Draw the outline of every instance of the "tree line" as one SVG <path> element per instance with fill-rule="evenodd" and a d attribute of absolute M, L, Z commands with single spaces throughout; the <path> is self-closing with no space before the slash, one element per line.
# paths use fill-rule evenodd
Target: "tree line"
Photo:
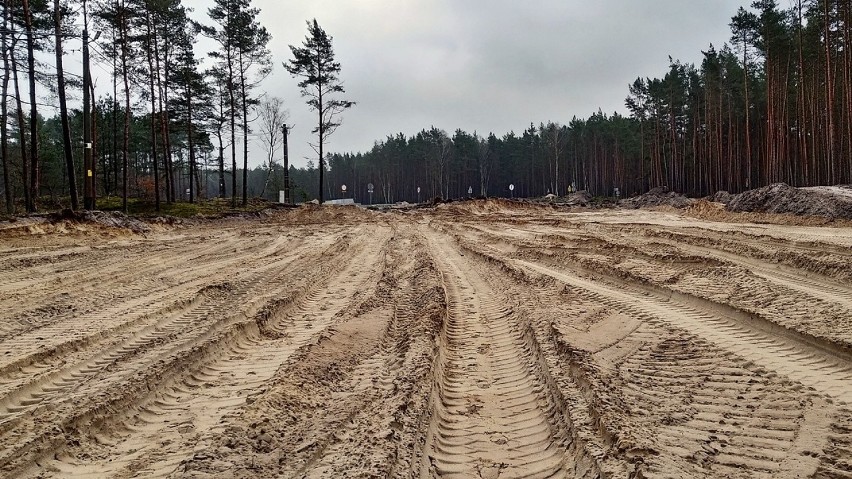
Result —
<path fill-rule="evenodd" d="M 627 116 L 599 111 L 584 119 L 575 117 L 566 123 L 552 122 L 532 124 L 526 131 L 499 136 L 459 130 L 449 133 L 432 127 L 409 137 L 401 133 L 377 142 L 370 151 L 352 154 L 335 154 L 329 159 L 331 183 L 352 185 L 357 199 L 368 200 L 366 185 L 372 182 L 381 201 L 416 200 L 419 186 L 422 198 L 479 195 L 563 195 L 572 187 L 611 197 L 615 188 L 632 195 L 660 186 L 698 196 L 721 190 L 736 192 L 779 181 L 801 186 L 852 182 L 852 2 L 845 0 L 796 0 L 792 8 L 782 9 L 775 0 L 753 1 L 750 9 L 740 8 L 731 19 L 731 41 L 717 48 L 710 44 L 698 66 L 671 59 L 663 78 L 638 78 L 628 86 Z M 329 184 L 327 193 L 341 195 Z"/>
<path fill-rule="evenodd" d="M 259 10 L 247 0 L 216 0 L 205 25 L 192 21 L 180 0 L 3 0 L 2 51 L 4 67 L 0 121 L 4 196 L 8 212 L 19 202 L 30 212 L 38 208 L 39 198 L 73 196 L 82 178 L 82 111 L 67 108 L 66 91 L 79 93 L 83 78 L 62 68 L 64 45 L 80 36 L 79 24 L 102 33 L 92 45 L 94 63 L 110 75 L 111 83 L 91 92 L 94 169 L 99 195 L 148 198 L 158 204 L 203 197 L 230 197 L 233 206 L 255 195 L 271 197 L 288 181 L 293 182 L 294 200 L 343 197 L 342 184 L 357 201 L 370 202 L 367 185 L 374 184 L 374 201 L 407 201 L 475 195 L 534 196 L 584 189 L 596 195 L 612 195 L 615 188 L 632 195 L 661 185 L 695 196 L 722 190 L 736 192 L 779 181 L 797 185 L 852 183 L 852 3 L 847 0 L 796 0 L 783 9 L 776 0 L 758 0 L 732 15 L 730 42 L 705 50 L 698 65 L 671 59 L 662 78 L 638 78 L 627 86 L 626 114 L 597 112 L 585 118 L 533 123 L 524 131 L 502 134 L 424 129 L 414 135 L 396 134 L 376 142 L 371 150 L 358 153 L 328 153 L 322 147 L 340 123 L 340 114 L 355 104 L 338 96 L 344 93 L 329 36 L 314 22 L 308 22 L 308 34 L 302 46 L 291 46 L 292 59 L 283 65 L 298 81 L 308 106 L 318 114 L 313 145 L 318 159 L 302 169 L 275 162 L 285 142 L 283 102 L 260 91 L 259 84 L 271 71 L 270 34 L 258 21 Z M 252 137 L 267 151 L 262 167 L 247 168 Z M 218 44 L 204 63 L 194 48 L 198 36 L 206 36 Z M 59 112 L 47 117 L 42 112 L 58 104 Z M 37 97 L 39 88 L 49 93 L 47 99 Z M 53 53 L 55 64 L 44 61 Z"/>
<path fill-rule="evenodd" d="M 88 177 L 96 178 L 97 195 L 120 196 L 125 210 L 130 197 L 150 199 L 158 211 L 162 202 L 194 201 L 197 195 L 230 197 L 232 206 L 245 205 L 251 195 L 263 196 L 289 177 L 289 164 L 277 165 L 278 151 L 285 143 L 287 113 L 282 100 L 259 91 L 259 84 L 272 72 L 269 31 L 258 22 L 260 10 L 251 5 L 251 0 L 215 0 L 203 24 L 190 19 L 190 9 L 179 0 L 2 0 L 2 25 L 0 29 L 3 74 L 0 86 L 0 137 L 4 199 L 7 213 L 13 213 L 20 201 L 27 212 L 36 211 L 46 196 L 52 203 L 69 196 L 72 209 L 77 207 L 79 184 Z M 341 66 L 335 62 L 330 38 L 315 20 L 309 23 L 304 47 L 292 47 L 293 61 L 283 64 L 300 82 L 309 107 L 319 112 L 317 128 L 320 159 L 324 142 L 340 123 L 338 114 L 355 103 L 339 99 L 344 90 L 337 76 Z M 66 70 L 63 64 L 68 44 L 83 40 L 83 52 L 91 51 L 92 63 L 110 76 L 111 83 L 96 90 L 90 79 Z M 267 152 L 262 174 L 247 167 L 251 140 L 256 138 Z M 194 50 L 199 36 L 213 40 L 218 47 L 204 58 Z M 82 109 L 69 109 L 68 100 L 82 89 L 86 103 Z M 81 169 L 83 153 L 91 153 L 93 164 Z"/>

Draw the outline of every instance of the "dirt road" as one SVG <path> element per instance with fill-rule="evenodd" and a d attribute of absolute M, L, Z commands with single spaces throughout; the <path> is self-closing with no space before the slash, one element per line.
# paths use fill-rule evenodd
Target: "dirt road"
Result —
<path fill-rule="evenodd" d="M 658 210 L 576 212 L 497 201 L 478 201 L 413 211 L 380 213 L 350 208 L 305 208 L 252 220 L 236 219 L 179 227 L 156 227 L 144 235 L 85 223 L 0 229 L 0 477 L 320 477 L 852 478 L 852 229 L 706 221 Z"/>

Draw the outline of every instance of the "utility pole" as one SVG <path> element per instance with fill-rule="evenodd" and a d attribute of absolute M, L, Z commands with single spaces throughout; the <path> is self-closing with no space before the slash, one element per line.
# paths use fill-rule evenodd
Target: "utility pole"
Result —
<path fill-rule="evenodd" d="M 92 154 L 93 148 L 91 134 L 91 111 L 90 88 L 91 82 L 90 71 L 89 48 L 88 43 L 89 41 L 87 28 L 88 24 L 86 4 L 88 3 L 84 0 L 83 5 L 84 28 L 82 33 L 83 47 L 83 123 L 84 173 L 84 209 L 89 210 L 95 209 L 95 183 L 93 159 Z M 97 33 L 95 39 L 100 35 Z"/>
<path fill-rule="evenodd" d="M 282 125 L 283 139 L 283 155 L 284 177 L 285 204 L 292 204 L 292 201 L 290 187 L 289 168 L 288 145 L 288 136 L 289 132 L 292 127 L 285 124 Z"/>

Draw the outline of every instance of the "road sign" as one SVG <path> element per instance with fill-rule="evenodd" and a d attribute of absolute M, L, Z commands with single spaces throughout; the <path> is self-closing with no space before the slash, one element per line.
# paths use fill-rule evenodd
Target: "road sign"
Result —
<path fill-rule="evenodd" d="M 417 187 L 417 193 L 419 194 L 421 192 L 421 188 L 419 187 Z"/>
<path fill-rule="evenodd" d="M 515 187 L 514 188 L 514 184 L 510 184 L 509 186 L 509 190 L 512 191 L 513 191 Z"/>
<path fill-rule="evenodd" d="M 345 184 L 344 183 L 341 187 L 341 189 L 344 193 L 347 189 L 347 188 Z"/>
<path fill-rule="evenodd" d="M 367 189 L 368 193 L 373 193 L 374 189 L 374 185 L 371 183 L 370 182 L 367 186 Z"/>
<path fill-rule="evenodd" d="M 510 193 L 510 195 L 513 199 L 513 191 L 515 187 L 514 184 L 510 184 L 509 187 Z"/>
<path fill-rule="evenodd" d="M 472 195 L 473 191 L 472 187 L 470 185 L 468 189 L 468 194 L 471 195 Z"/>

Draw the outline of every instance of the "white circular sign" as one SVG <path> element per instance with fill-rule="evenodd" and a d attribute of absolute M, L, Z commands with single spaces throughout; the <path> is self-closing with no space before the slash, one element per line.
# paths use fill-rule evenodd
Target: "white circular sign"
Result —
<path fill-rule="evenodd" d="M 509 187 L 510 191 L 513 191 L 514 189 L 514 184 L 510 184 Z"/>
<path fill-rule="evenodd" d="M 419 187 L 417 187 L 417 193 L 420 193 L 421 192 L 421 188 Z"/>
<path fill-rule="evenodd" d="M 347 189 L 346 185 L 344 183 L 341 187 L 341 190 L 345 192 Z"/>
<path fill-rule="evenodd" d="M 367 185 L 367 189 L 369 193 L 372 193 L 374 190 L 374 185 L 371 183 L 370 183 Z"/>
<path fill-rule="evenodd" d="M 469 186 L 468 190 L 468 194 L 472 194 L 473 192 L 473 191 L 472 187 Z"/>

